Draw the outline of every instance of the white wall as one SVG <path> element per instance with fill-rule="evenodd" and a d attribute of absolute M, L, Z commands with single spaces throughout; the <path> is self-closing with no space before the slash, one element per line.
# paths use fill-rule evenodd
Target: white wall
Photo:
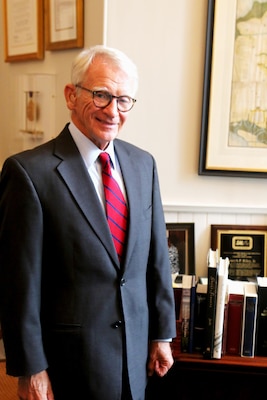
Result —
<path fill-rule="evenodd" d="M 198 166 L 200 131 L 206 24 L 207 0 L 145 0 L 108 0 L 107 44 L 121 48 L 133 57 L 139 67 L 141 78 L 138 100 L 130 122 L 123 137 L 151 151 L 155 156 L 158 164 L 164 204 L 236 206 L 249 207 L 266 207 L 267 188 L 265 179 L 208 177 L 197 175 Z"/>
<path fill-rule="evenodd" d="M 22 145 L 18 139 L 18 132 L 21 127 L 20 125 L 18 109 L 18 98 L 21 94 L 18 90 L 18 77 L 23 74 L 34 73 L 40 74 L 45 73 L 56 75 L 56 115 L 55 132 L 51 132 L 51 137 L 58 133 L 69 119 L 69 114 L 65 104 L 63 92 L 65 84 L 70 81 L 70 68 L 73 59 L 81 49 L 75 49 L 56 51 L 46 51 L 44 60 L 37 60 L 21 62 L 9 63 L 4 62 L 4 45 L 3 34 L 0 37 L 0 86 L 1 90 L 0 97 L 1 122 L 0 139 L 0 169 L 5 158 L 10 154 L 20 150 Z M 84 18 L 85 32 L 85 47 L 104 42 L 104 0 L 85 0 L 85 14 Z M 0 33 L 4 32 L 3 21 L 3 10 L 1 6 L 0 11 Z"/>
<path fill-rule="evenodd" d="M 197 267 L 200 273 L 204 272 L 206 255 L 209 245 L 209 223 L 222 223 L 221 220 L 244 222 L 266 224 L 266 206 L 267 188 L 265 179 L 208 177 L 198 175 L 198 166 L 202 97 L 207 5 L 207 0 L 85 0 L 85 46 L 102 43 L 121 48 L 135 60 L 140 72 L 140 88 L 137 96 L 138 100 L 120 137 L 151 151 L 157 160 L 163 201 L 167 222 L 195 222 Z M 68 115 L 63 96 L 64 84 L 69 81 L 70 65 L 74 56 L 78 53 L 77 49 L 50 52 L 46 51 L 44 60 L 15 63 L 4 63 L 3 35 L 0 44 L 0 81 L 1 93 L 0 100 L 1 120 L 0 143 L 0 165 L 9 154 L 19 149 L 19 143 L 14 139 L 19 125 L 16 106 L 17 93 L 16 78 L 20 73 L 56 73 L 56 132 L 51 132 L 51 136 L 57 134 L 68 119 Z M 3 18 L 0 18 L 0 31 L 3 31 Z M 240 207 L 245 212 L 239 213 Z M 187 207 L 187 212 L 182 211 Z"/>

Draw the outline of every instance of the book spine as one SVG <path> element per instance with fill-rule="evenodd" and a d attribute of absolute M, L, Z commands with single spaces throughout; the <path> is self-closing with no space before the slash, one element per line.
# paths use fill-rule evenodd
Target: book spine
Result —
<path fill-rule="evenodd" d="M 182 314 L 181 323 L 182 321 L 181 330 L 181 351 L 184 352 L 188 352 L 189 340 L 189 334 L 190 314 L 190 305 L 191 289 L 189 288 L 183 288 L 182 297 L 182 305 L 181 303 L 182 311 L 181 309 Z"/>
<path fill-rule="evenodd" d="M 255 296 L 246 295 L 244 301 L 243 324 L 242 336 L 241 345 L 241 357 L 254 357 L 255 341 L 255 328 L 256 324 L 257 306 L 257 297 Z"/>
<path fill-rule="evenodd" d="M 226 300 L 224 308 L 224 313 L 223 330 L 222 348 L 222 355 L 225 355 L 226 353 L 227 334 L 228 324 L 228 301 Z"/>
<path fill-rule="evenodd" d="M 213 350 L 213 358 L 220 359 L 222 354 L 222 348 L 223 330 L 224 312 L 225 306 L 226 286 L 228 275 L 228 264 L 229 260 L 220 258 L 220 263 L 218 269 L 217 299 L 216 304 L 215 322 Z"/>
<path fill-rule="evenodd" d="M 216 307 L 217 285 L 217 266 L 214 267 L 208 267 L 208 282 L 207 303 L 206 318 L 205 335 L 205 339 L 203 356 L 207 359 L 213 359 L 214 341 L 215 320 L 216 312 Z"/>
<path fill-rule="evenodd" d="M 266 357 L 267 355 L 267 287 L 265 286 L 258 286 L 258 299 L 257 322 L 256 329 L 255 350 L 255 354 L 258 356 L 262 356 Z"/>
<path fill-rule="evenodd" d="M 175 287 L 174 289 L 173 287 L 174 293 L 175 306 L 176 320 L 179 320 L 180 318 L 180 309 L 181 305 L 182 289 L 181 287 L 177 288 Z"/>
<path fill-rule="evenodd" d="M 174 359 L 177 359 L 181 353 L 181 320 L 176 320 L 176 337 L 172 340 L 171 345 L 173 356 Z"/>
<path fill-rule="evenodd" d="M 195 309 L 196 287 L 196 280 L 195 275 L 192 275 L 192 283 L 190 299 L 190 312 L 189 331 L 189 332 L 188 352 L 193 354 L 194 344 L 194 323 L 195 315 L 194 317 Z"/>
<path fill-rule="evenodd" d="M 196 292 L 195 307 L 194 329 L 194 351 L 196 352 L 203 353 L 204 348 L 205 332 L 206 313 L 207 297 L 207 293 L 200 293 Z"/>
<path fill-rule="evenodd" d="M 243 314 L 243 307 L 244 295 L 238 294 L 230 293 L 228 303 L 228 312 L 227 329 L 226 352 L 228 354 L 236 355 L 240 355 L 241 345 L 242 322 Z"/>

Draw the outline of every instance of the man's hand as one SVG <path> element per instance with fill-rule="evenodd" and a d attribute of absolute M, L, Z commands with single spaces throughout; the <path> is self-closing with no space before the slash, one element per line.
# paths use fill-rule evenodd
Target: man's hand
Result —
<path fill-rule="evenodd" d="M 166 374 L 173 364 L 174 362 L 171 347 L 169 342 L 160 342 L 154 341 L 150 343 L 148 366 L 148 375 L 151 376 L 155 373 L 159 376 L 162 377 Z"/>
<path fill-rule="evenodd" d="M 31 376 L 23 377 L 19 377 L 18 382 L 18 396 L 20 400 L 54 400 L 54 397 L 50 381 L 48 375 L 46 371 L 41 371 L 41 372 Z"/>

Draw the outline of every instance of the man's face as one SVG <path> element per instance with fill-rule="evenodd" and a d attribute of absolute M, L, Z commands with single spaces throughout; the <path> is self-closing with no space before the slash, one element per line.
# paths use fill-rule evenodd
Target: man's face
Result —
<path fill-rule="evenodd" d="M 106 148 L 109 142 L 116 138 L 119 131 L 125 122 L 129 112 L 119 112 L 117 106 L 117 100 L 113 98 L 110 104 L 104 108 L 99 108 L 94 105 L 92 93 L 82 89 L 76 88 L 72 85 L 68 85 L 69 91 L 69 96 L 65 88 L 65 94 L 68 107 L 72 112 L 72 120 L 82 133 L 90 139 L 97 146 L 102 149 Z M 125 95 L 133 97 L 134 82 L 127 74 L 116 66 L 107 61 L 102 60 L 98 56 L 90 66 L 84 79 L 79 85 L 93 91 L 101 90 L 105 91 L 115 96 L 120 96 Z"/>

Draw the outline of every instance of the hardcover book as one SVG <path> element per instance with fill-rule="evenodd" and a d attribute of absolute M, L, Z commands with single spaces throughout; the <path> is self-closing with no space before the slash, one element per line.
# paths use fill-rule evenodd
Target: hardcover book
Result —
<path fill-rule="evenodd" d="M 173 274 L 172 275 L 172 284 L 174 292 L 175 310 L 176 316 L 176 320 L 179 320 L 180 316 L 181 297 L 182 295 L 182 281 L 183 275 L 180 275 L 177 273 Z"/>
<path fill-rule="evenodd" d="M 216 250 L 209 249 L 208 258 L 208 279 L 207 302 L 206 316 L 205 333 L 204 351 L 203 354 L 204 358 L 211 359 L 213 358 L 214 342 L 215 322 L 216 310 L 217 288 L 217 276 L 218 272 L 217 268 L 218 262 L 218 251 Z"/>
<path fill-rule="evenodd" d="M 243 311 L 244 291 L 243 287 L 245 282 L 241 281 L 235 281 L 228 279 L 228 308 L 227 313 L 228 317 L 227 322 L 226 345 L 226 353 L 232 355 L 240 355 L 241 347 L 241 339 L 242 327 Z"/>
<path fill-rule="evenodd" d="M 196 291 L 195 307 L 194 328 L 194 343 L 193 347 L 195 352 L 203 353 L 204 348 L 205 330 L 206 318 L 207 296 L 207 282 L 203 283 L 201 279 L 197 282 Z"/>
<path fill-rule="evenodd" d="M 191 295 L 192 279 L 192 275 L 183 275 L 182 286 L 182 293 L 180 313 L 181 327 L 181 351 L 184 352 L 188 352 L 189 348 L 190 316 L 190 309 Z"/>
<path fill-rule="evenodd" d="M 217 294 L 216 307 L 215 320 L 214 341 L 213 358 L 220 359 L 222 355 L 223 328 L 224 321 L 225 303 L 226 291 L 228 276 L 229 262 L 229 258 L 224 258 L 220 257 L 218 269 L 218 275 Z"/>
<path fill-rule="evenodd" d="M 256 329 L 257 307 L 257 300 L 258 300 L 256 284 L 251 282 L 245 282 L 244 287 L 244 296 L 243 319 L 242 329 L 241 344 L 241 357 L 254 357 L 255 351 L 255 335 Z"/>
<path fill-rule="evenodd" d="M 193 353 L 194 347 L 194 330 L 195 310 L 196 290 L 196 276 L 192 274 L 191 294 L 190 299 L 190 312 L 189 331 L 189 336 L 188 351 L 189 353 Z"/>
<path fill-rule="evenodd" d="M 223 330 L 222 348 L 222 355 L 225 355 L 226 353 L 227 334 L 228 316 L 228 295 L 227 292 L 225 298 L 224 313 Z M 227 285 L 226 285 L 227 287 L 229 286 Z"/>
<path fill-rule="evenodd" d="M 256 341 L 255 354 L 258 356 L 267 356 L 267 277 L 257 277 L 257 282 L 258 304 L 257 316 L 256 333 Z"/>

